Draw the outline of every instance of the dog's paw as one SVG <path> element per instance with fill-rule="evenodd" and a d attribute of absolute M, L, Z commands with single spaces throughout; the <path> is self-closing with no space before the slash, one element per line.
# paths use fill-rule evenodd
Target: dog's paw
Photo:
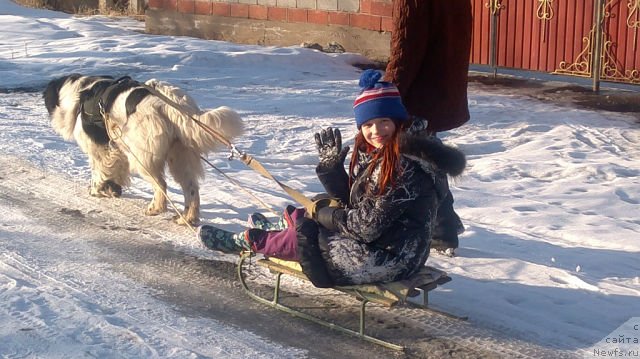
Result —
<path fill-rule="evenodd" d="M 103 193 L 104 197 L 117 198 L 121 197 L 122 193 L 122 186 L 110 180 L 108 180 L 102 184 L 99 189 L 99 193 Z"/>
<path fill-rule="evenodd" d="M 196 226 L 200 223 L 199 218 L 191 218 L 187 216 L 181 215 L 177 215 L 173 217 L 173 220 L 176 224 L 181 225 L 185 225 Z"/>
<path fill-rule="evenodd" d="M 119 198 L 122 194 L 122 186 L 110 180 L 101 183 L 95 186 L 91 186 L 90 195 L 96 197 Z"/>
<path fill-rule="evenodd" d="M 148 206 L 144 212 L 145 215 L 150 216 L 155 216 L 165 212 L 166 210 L 166 208 L 157 208 L 152 204 Z"/>

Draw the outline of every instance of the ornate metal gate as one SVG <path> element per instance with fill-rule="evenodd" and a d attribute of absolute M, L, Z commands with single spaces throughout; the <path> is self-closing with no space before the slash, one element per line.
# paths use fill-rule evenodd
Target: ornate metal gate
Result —
<path fill-rule="evenodd" d="M 593 78 L 595 89 L 601 80 L 606 81 L 640 84 L 640 0 L 472 0 L 474 16 L 473 43 L 471 57 L 472 63 L 491 65 L 496 71 L 499 67 L 514 68 Z"/>

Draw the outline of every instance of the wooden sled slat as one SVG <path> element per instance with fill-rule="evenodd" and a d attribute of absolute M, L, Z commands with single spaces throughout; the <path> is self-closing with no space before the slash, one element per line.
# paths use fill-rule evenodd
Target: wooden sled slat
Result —
<path fill-rule="evenodd" d="M 425 266 L 417 273 L 409 279 L 400 281 L 384 283 L 333 287 L 333 289 L 353 295 L 357 297 L 363 297 L 372 302 L 389 307 L 393 306 L 399 303 L 405 303 L 409 297 L 418 295 L 419 293 L 416 289 L 421 288 L 425 293 L 451 280 L 445 272 L 434 268 Z M 272 271 L 290 275 L 305 280 L 309 280 L 304 274 L 298 262 L 281 260 L 276 258 L 269 258 L 256 261 L 260 265 L 268 268 Z"/>

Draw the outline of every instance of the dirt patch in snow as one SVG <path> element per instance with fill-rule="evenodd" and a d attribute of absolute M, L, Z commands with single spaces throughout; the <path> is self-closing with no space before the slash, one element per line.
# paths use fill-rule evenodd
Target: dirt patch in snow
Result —
<path fill-rule="evenodd" d="M 509 92 L 531 97 L 538 100 L 576 108 L 582 108 L 630 114 L 640 120 L 640 88 L 636 91 L 616 89 L 602 89 L 598 92 L 594 92 L 591 88 L 562 82 L 533 80 L 503 76 L 494 77 L 489 74 L 474 73 L 469 76 L 469 82 L 478 86 L 487 91 Z"/>

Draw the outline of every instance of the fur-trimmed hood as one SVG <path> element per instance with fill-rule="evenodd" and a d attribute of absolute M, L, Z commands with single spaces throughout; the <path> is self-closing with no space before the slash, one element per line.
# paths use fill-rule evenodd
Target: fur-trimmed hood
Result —
<path fill-rule="evenodd" d="M 423 135 L 402 134 L 399 139 L 399 148 L 401 153 L 430 163 L 436 168 L 454 177 L 459 175 L 464 171 L 466 164 L 466 157 L 461 151 L 453 147 L 443 144 L 442 141 L 435 137 L 430 137 Z"/>

